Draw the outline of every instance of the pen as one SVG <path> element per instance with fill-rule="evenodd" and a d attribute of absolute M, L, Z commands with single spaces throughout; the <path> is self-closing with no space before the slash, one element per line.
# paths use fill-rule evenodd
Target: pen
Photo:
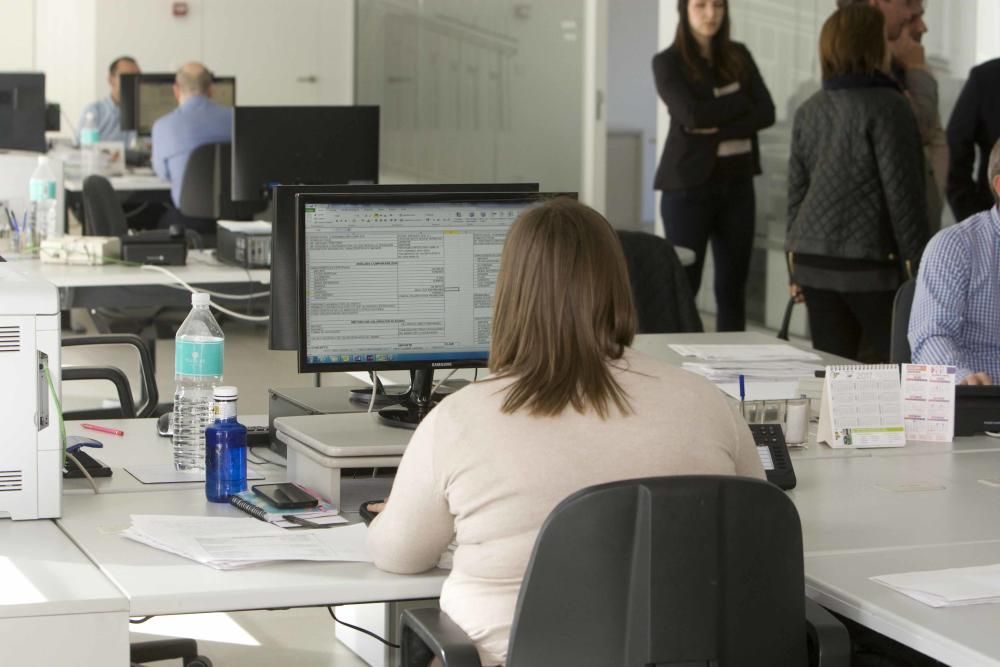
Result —
<path fill-rule="evenodd" d="M 107 427 L 86 423 L 80 424 L 84 429 L 92 430 L 119 436 L 124 436 L 124 431 L 122 430 Z"/>
<path fill-rule="evenodd" d="M 332 527 L 328 525 L 318 524 L 310 522 L 295 515 L 282 515 L 283 519 L 299 526 L 310 528 L 325 528 Z"/>
<path fill-rule="evenodd" d="M 745 376 L 740 373 L 739 378 L 739 389 L 741 406 L 741 414 L 745 419 Z"/>

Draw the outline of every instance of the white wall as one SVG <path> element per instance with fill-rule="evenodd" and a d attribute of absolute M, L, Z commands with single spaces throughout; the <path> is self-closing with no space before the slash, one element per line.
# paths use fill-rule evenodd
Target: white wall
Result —
<path fill-rule="evenodd" d="M 51 102 L 58 102 L 75 125 L 84 106 L 97 97 L 93 76 L 97 68 L 94 45 L 96 24 L 97 0 L 35 0 L 35 68 L 46 73 L 46 96 Z"/>
<path fill-rule="evenodd" d="M 4 37 L 0 42 L 0 71 L 29 71 L 34 69 L 34 0 L 0 0 L 0 24 L 3 28 Z"/>

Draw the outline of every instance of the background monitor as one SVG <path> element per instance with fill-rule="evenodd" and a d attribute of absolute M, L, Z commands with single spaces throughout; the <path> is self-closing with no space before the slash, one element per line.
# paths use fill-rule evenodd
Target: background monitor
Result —
<path fill-rule="evenodd" d="M 121 129 L 128 131 L 137 131 L 139 135 L 147 136 L 151 134 L 152 126 L 156 120 L 174 110 L 178 106 L 172 90 L 176 75 L 172 73 L 142 73 L 140 74 L 122 74 L 120 78 L 121 114 Z M 236 81 L 234 77 L 214 77 L 213 81 L 212 100 L 221 105 L 233 107 L 236 101 Z"/>
<path fill-rule="evenodd" d="M 236 107 L 234 114 L 232 150 L 232 197 L 234 201 L 259 200 L 267 198 L 274 185 L 315 185 L 327 183 L 377 183 L 379 166 L 379 108 L 375 106 L 312 106 L 308 107 Z"/>
<path fill-rule="evenodd" d="M 369 193 L 350 195 L 299 194 L 297 208 L 299 327 L 299 372 L 414 370 L 409 400 L 378 412 L 381 418 L 391 424 L 412 427 L 430 410 L 433 370 L 440 368 L 484 367 L 488 363 L 494 290 L 503 246 L 510 226 L 522 212 L 555 195 L 534 193 Z"/>
<path fill-rule="evenodd" d="M 41 73 L 0 73 L 0 149 L 21 150 L 44 152 L 46 148 L 45 134 L 46 120 L 45 75 Z"/>
<path fill-rule="evenodd" d="M 276 186 L 272 192 L 272 239 L 270 297 L 269 350 L 298 350 L 298 304 L 296 278 L 297 269 L 296 254 L 296 195 L 324 193 L 346 195 L 373 193 L 422 193 L 515 192 L 536 193 L 539 189 L 538 183 L 493 183 L 489 184 L 329 185 L 307 186 Z"/>

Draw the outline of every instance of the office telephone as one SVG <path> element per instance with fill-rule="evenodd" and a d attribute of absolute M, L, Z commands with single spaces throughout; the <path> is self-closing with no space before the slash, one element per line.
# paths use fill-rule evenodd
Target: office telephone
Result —
<path fill-rule="evenodd" d="M 781 489 L 788 490 L 796 487 L 796 478 L 782 429 L 780 424 L 773 423 L 765 424 L 749 424 L 767 479 Z"/>

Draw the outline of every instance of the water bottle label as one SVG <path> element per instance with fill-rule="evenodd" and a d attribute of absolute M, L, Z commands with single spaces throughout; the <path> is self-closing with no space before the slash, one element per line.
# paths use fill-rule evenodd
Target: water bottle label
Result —
<path fill-rule="evenodd" d="M 198 376 L 223 376 L 223 341 L 201 341 L 177 340 L 175 347 L 175 373 L 179 375 Z"/>
<path fill-rule="evenodd" d="M 96 144 L 100 138 L 100 133 L 98 129 L 94 128 L 91 129 L 85 128 L 80 131 L 80 141 L 81 145 L 87 145 Z"/>
<path fill-rule="evenodd" d="M 47 199 L 56 199 L 56 182 L 36 179 L 29 180 L 29 195 L 31 201 L 39 201 Z"/>

